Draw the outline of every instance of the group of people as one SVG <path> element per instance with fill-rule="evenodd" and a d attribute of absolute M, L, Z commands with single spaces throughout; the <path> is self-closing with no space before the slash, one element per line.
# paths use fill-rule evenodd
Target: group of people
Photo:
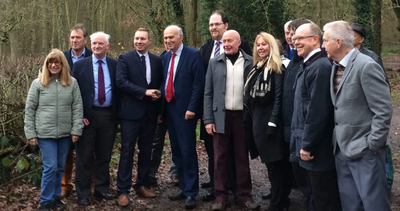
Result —
<path fill-rule="evenodd" d="M 156 196 L 150 187 L 157 184 L 156 173 L 160 162 L 165 133 L 168 129 L 172 152 L 172 161 L 177 171 L 176 181 L 180 191 L 168 198 L 173 201 L 185 200 L 185 209 L 196 208 L 196 197 L 199 191 L 199 173 L 196 146 L 196 126 L 200 118 L 201 135 L 207 152 L 209 181 L 200 185 L 211 190 L 201 199 L 213 202 L 211 210 L 225 210 L 230 191 L 236 203 L 250 210 L 258 210 L 261 206 L 253 201 L 249 159 L 260 158 L 267 168 L 272 190 L 262 198 L 270 198 L 269 211 L 287 211 L 291 204 L 289 196 L 293 186 L 298 186 L 304 197 L 304 205 L 307 211 L 355 211 L 390 210 L 389 191 L 386 181 L 384 161 L 386 143 L 392 114 L 389 84 L 379 57 L 360 45 L 367 35 L 361 25 L 338 21 L 325 24 L 323 34 L 319 27 L 309 20 L 299 19 L 287 22 L 284 27 L 285 37 L 283 44 L 269 33 L 260 32 L 255 39 L 253 51 L 236 30 L 228 30 L 229 21 L 225 12 L 217 10 L 209 18 L 210 39 L 198 50 L 183 44 L 183 32 L 179 26 L 171 25 L 164 29 L 164 43 L 166 50 L 160 57 L 148 52 L 152 40 L 150 31 L 145 28 L 137 29 L 133 38 L 134 49 L 119 56 L 118 60 L 108 57 L 110 35 L 100 31 L 90 35 L 91 51 L 85 47 L 88 35 L 85 28 L 78 24 L 70 30 L 71 49 L 64 52 L 54 49 L 47 55 L 39 77 L 33 81 L 26 101 L 25 124 L 26 138 L 30 144 L 38 144 L 42 153 L 44 168 L 41 187 L 40 210 L 66 209 L 60 199 L 69 195 L 71 190 L 72 144 L 76 148 L 76 169 L 75 184 L 79 207 L 89 206 L 90 195 L 111 201 L 117 197 L 109 193 L 110 180 L 109 165 L 118 124 L 121 130 L 121 148 L 117 181 L 119 206 L 127 206 L 130 202 L 129 195 L 132 185 L 132 170 L 136 143 L 139 148 L 136 183 L 132 186 L 138 196 L 152 198 Z"/>

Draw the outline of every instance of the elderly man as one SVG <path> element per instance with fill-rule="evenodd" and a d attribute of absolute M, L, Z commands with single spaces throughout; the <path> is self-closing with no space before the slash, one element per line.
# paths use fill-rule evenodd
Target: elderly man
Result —
<path fill-rule="evenodd" d="M 210 59 L 211 59 L 225 52 L 222 45 L 222 38 L 223 34 L 227 31 L 229 25 L 229 21 L 228 17 L 224 12 L 220 10 L 216 10 L 210 15 L 209 22 L 209 29 L 211 37 L 207 42 L 203 44 L 199 50 L 202 56 L 203 60 L 204 67 L 205 73 L 207 70 Z M 203 197 L 203 201 L 211 201 L 215 199 L 214 190 L 214 154 L 212 136 L 207 133 L 204 126 L 204 122 L 201 120 L 200 139 L 204 140 L 204 144 L 207 152 L 208 158 L 208 170 L 210 181 L 202 184 L 201 185 L 202 188 L 211 188 L 209 192 Z M 228 185 L 230 189 L 234 192 L 236 177 L 235 173 L 233 157 L 229 161 L 229 172 Z M 241 45 L 238 47 L 241 49 L 248 55 L 252 55 L 252 51 L 247 41 L 241 39 Z M 231 152 L 233 152 L 232 146 L 231 148 Z"/>
<path fill-rule="evenodd" d="M 334 149 L 340 196 L 343 210 L 350 211 L 358 211 L 362 210 L 369 211 L 391 211 L 389 199 L 388 188 L 386 181 L 384 159 L 386 142 L 391 122 L 392 108 L 389 85 L 386 83 L 382 68 L 370 57 L 361 53 L 353 45 L 354 37 L 353 30 L 347 22 L 341 21 L 335 21 L 324 26 L 323 46 L 326 50 L 330 59 L 334 60 L 331 77 L 331 96 L 334 108 L 334 116 L 335 126 L 333 137 Z"/>
<path fill-rule="evenodd" d="M 121 123 L 121 155 L 118 170 L 117 184 L 119 193 L 118 203 L 122 206 L 127 206 L 129 202 L 128 194 L 132 185 L 132 168 L 136 142 L 138 143 L 139 151 L 138 159 L 137 178 L 134 187 L 137 195 L 149 198 L 155 197 L 155 194 L 148 189 L 149 185 L 147 179 L 150 165 L 154 133 L 156 129 L 158 116 L 161 115 L 161 110 L 162 102 L 160 98 L 162 93 L 158 90 L 163 82 L 163 70 L 161 58 L 148 52 L 152 40 L 148 29 L 144 28 L 139 28 L 135 33 L 133 41 L 135 49 L 119 56 L 116 72 L 116 83 L 120 92 L 120 96 L 118 106 L 118 117 Z"/>
<path fill-rule="evenodd" d="M 115 111 L 117 99 L 117 94 L 115 80 L 115 76 L 117 60 L 105 55 L 110 46 L 109 40 L 110 35 L 100 32 L 96 32 L 90 36 L 93 55 L 76 62 L 73 69 L 73 75 L 79 83 L 83 102 L 84 114 L 84 127 L 81 141 L 76 143 L 76 175 L 75 179 L 78 198 L 78 206 L 89 206 L 90 187 L 91 181 L 90 174 L 94 159 L 95 170 L 94 177 L 94 197 L 111 200 L 116 197 L 108 193 L 110 184 L 109 165 L 111 158 L 112 150 L 116 134 L 117 126 Z M 94 151 L 95 159 L 93 156 Z"/>
<path fill-rule="evenodd" d="M 228 197 L 227 185 L 228 171 L 229 145 L 233 144 L 236 174 L 236 197 L 239 204 L 250 209 L 258 209 L 261 207 L 254 203 L 251 194 L 252 187 L 251 182 L 247 144 L 245 140 L 243 128 L 243 86 L 248 74 L 252 67 L 253 62 L 252 57 L 239 50 L 241 42 L 239 32 L 232 30 L 227 30 L 222 37 L 223 43 L 223 47 L 225 52 L 210 60 L 209 66 L 207 71 L 205 92 L 204 97 L 204 114 L 203 119 L 207 133 L 213 136 L 213 141 L 215 161 L 214 168 L 214 181 L 216 201 L 212 206 L 212 210 L 224 210 Z"/>
<path fill-rule="evenodd" d="M 164 31 L 164 43 L 170 51 L 164 55 L 164 64 L 165 94 L 164 109 L 167 114 L 169 135 L 171 143 L 172 155 L 172 159 L 178 169 L 179 186 L 181 190 L 178 194 L 169 197 L 170 200 L 177 200 L 186 199 L 185 206 L 186 209 L 192 209 L 196 207 L 196 196 L 199 190 L 199 185 L 198 164 L 196 148 L 196 127 L 197 121 L 201 113 L 201 102 L 203 94 L 205 76 L 201 56 L 199 51 L 193 48 L 186 46 L 182 43 L 183 35 L 182 29 L 174 25 L 170 25 Z"/>
<path fill-rule="evenodd" d="M 313 23 L 308 23 L 300 26 L 293 37 L 294 44 L 298 53 L 303 59 L 299 72 L 296 78 L 295 85 L 294 106 L 292 124 L 292 132 L 291 139 L 296 143 L 296 156 L 302 158 L 298 161 L 302 168 L 306 169 L 308 178 L 315 202 L 316 211 L 341 211 L 335 167 L 332 142 L 333 122 L 333 108 L 329 93 L 329 86 L 330 74 L 332 65 L 324 52 L 321 51 L 320 46 L 321 31 L 317 25 Z"/>

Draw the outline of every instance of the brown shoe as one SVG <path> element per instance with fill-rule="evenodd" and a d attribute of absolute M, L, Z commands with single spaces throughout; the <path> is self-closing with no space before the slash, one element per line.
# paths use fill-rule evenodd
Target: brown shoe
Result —
<path fill-rule="evenodd" d="M 136 194 L 140 196 L 142 196 L 148 198 L 154 198 L 155 196 L 155 194 L 145 187 L 144 186 L 140 186 L 137 190 L 136 188 Z"/>
<path fill-rule="evenodd" d="M 250 210 L 260 210 L 260 205 L 256 203 L 253 201 L 247 201 L 245 202 L 237 202 L 237 205 L 248 208 Z"/>
<path fill-rule="evenodd" d="M 124 207 L 129 205 L 129 199 L 127 194 L 121 194 L 123 195 L 119 195 L 118 200 L 118 205 L 123 206 L 124 206 Z"/>
<path fill-rule="evenodd" d="M 215 202 L 212 206 L 212 210 L 215 211 L 221 211 L 225 209 L 226 204 L 223 202 Z"/>

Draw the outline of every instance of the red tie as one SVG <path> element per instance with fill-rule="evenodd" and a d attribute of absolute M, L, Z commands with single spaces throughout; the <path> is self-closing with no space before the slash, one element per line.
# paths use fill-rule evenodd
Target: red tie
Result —
<path fill-rule="evenodd" d="M 174 59 L 176 54 L 172 54 L 171 57 L 171 64 L 169 73 L 169 77 L 166 92 L 166 98 L 167 102 L 169 102 L 175 97 L 174 92 L 173 86 L 174 66 Z"/>
<path fill-rule="evenodd" d="M 104 77 L 102 65 L 103 61 L 102 60 L 98 60 L 98 102 L 102 105 L 106 100 L 105 92 Z"/>

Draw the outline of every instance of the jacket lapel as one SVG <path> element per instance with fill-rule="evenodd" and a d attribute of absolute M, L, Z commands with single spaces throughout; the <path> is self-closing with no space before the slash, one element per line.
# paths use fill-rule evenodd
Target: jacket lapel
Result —
<path fill-rule="evenodd" d="M 136 62 L 137 66 L 139 67 L 140 71 L 143 75 L 146 80 L 146 71 L 143 67 L 141 62 L 141 58 L 140 58 L 138 53 L 137 53 L 135 49 L 134 51 L 132 51 L 134 62 Z"/>
<path fill-rule="evenodd" d="M 349 59 L 348 63 L 345 68 L 344 73 L 339 85 L 339 86 L 336 94 L 337 96 L 340 91 L 343 85 L 343 84 L 347 78 L 351 71 L 354 65 L 354 61 L 359 52 L 358 50 L 354 51 L 353 53 Z"/>
<path fill-rule="evenodd" d="M 331 73 L 330 82 L 330 87 L 331 99 L 334 106 L 335 104 L 335 99 L 336 93 L 334 91 L 334 79 L 336 71 L 336 66 L 334 65 L 332 65 Z"/>
<path fill-rule="evenodd" d="M 182 44 L 183 46 L 183 47 L 179 60 L 178 66 L 177 66 L 175 75 L 177 75 L 180 70 L 180 69 L 182 65 L 186 60 L 186 55 L 185 50 L 186 52 L 186 46 Z"/>

